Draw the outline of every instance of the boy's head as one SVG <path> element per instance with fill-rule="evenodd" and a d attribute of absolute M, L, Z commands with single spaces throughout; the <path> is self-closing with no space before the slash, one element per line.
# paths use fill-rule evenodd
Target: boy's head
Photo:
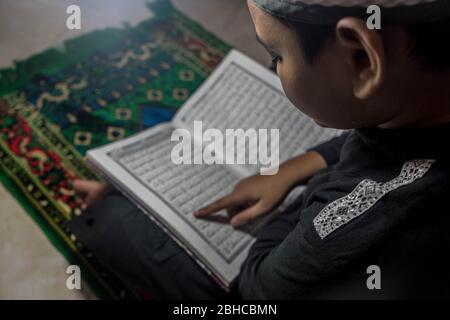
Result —
<path fill-rule="evenodd" d="M 286 94 L 293 103 L 321 125 L 343 129 L 377 126 L 388 128 L 407 126 L 424 126 L 450 120 L 450 105 L 443 106 L 442 89 L 450 84 L 450 45 L 446 43 L 450 38 L 450 8 L 448 0 L 432 0 L 412 1 L 417 5 L 392 7 L 381 7 L 381 30 L 372 30 L 367 27 L 366 20 L 371 15 L 366 13 L 365 0 L 351 1 L 362 6 L 338 6 L 320 5 L 330 0 L 279 1 L 275 0 L 247 0 L 256 29 L 257 37 L 270 53 Z M 334 2 L 349 3 L 344 0 Z"/>

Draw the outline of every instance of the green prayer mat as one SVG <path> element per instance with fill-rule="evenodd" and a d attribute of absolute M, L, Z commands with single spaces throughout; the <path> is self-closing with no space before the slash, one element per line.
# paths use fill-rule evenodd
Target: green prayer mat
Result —
<path fill-rule="evenodd" d="M 93 32 L 68 41 L 57 49 L 51 48 L 24 61 L 16 63 L 14 68 L 0 70 L 0 102 L 2 109 L 0 119 L 0 179 L 57 248 L 70 262 L 81 267 L 83 277 L 99 298 L 130 299 L 143 297 L 125 286 L 117 277 L 102 266 L 91 252 L 78 241 L 69 228 L 69 222 L 72 216 L 82 214 L 71 183 L 75 179 L 100 179 L 85 164 L 83 157 L 87 150 L 124 138 L 163 121 L 170 120 L 176 111 L 207 77 L 229 51 L 230 47 L 179 12 L 167 0 L 159 0 L 148 5 L 154 16 L 134 27 L 126 25 L 122 29 L 112 28 Z"/>

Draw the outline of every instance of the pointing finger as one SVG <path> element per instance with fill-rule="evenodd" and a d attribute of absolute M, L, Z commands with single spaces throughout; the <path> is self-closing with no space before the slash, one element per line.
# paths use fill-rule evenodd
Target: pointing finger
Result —
<path fill-rule="evenodd" d="M 194 211 L 194 216 L 199 217 L 201 217 L 209 215 L 226 208 L 233 206 L 239 205 L 242 201 L 235 193 L 233 193 L 220 199 L 205 207 L 200 209 L 195 212 Z"/>

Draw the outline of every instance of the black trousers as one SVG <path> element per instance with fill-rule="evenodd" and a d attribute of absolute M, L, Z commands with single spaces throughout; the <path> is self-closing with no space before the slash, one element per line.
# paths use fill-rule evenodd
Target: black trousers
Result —
<path fill-rule="evenodd" d="M 116 274 L 131 287 L 157 299 L 213 299 L 238 298 L 236 292 L 227 293 L 168 235 L 132 203 L 118 192 L 114 191 L 98 204 L 91 207 L 79 217 L 74 217 L 71 223 L 71 227 L 73 232 L 87 248 L 89 248 L 104 265 Z"/>
<path fill-rule="evenodd" d="M 74 217 L 71 223 L 72 231 L 100 260 L 104 265 L 116 274 L 131 287 L 157 299 L 234 299 L 239 298 L 236 287 L 231 293 L 227 293 L 173 240 L 145 214 L 118 192 L 114 191 L 98 204 L 90 208 L 79 217 Z M 448 259 L 443 258 L 439 253 L 448 251 L 448 233 L 445 228 L 439 227 L 447 225 L 448 216 L 442 214 L 439 223 L 425 223 L 421 216 L 417 216 L 417 221 L 411 220 L 412 228 L 407 223 L 389 237 L 334 275 L 322 280 L 307 294 L 301 298 L 319 299 L 447 299 L 449 295 Z M 260 230 L 256 236 L 257 240 L 250 251 L 250 256 L 255 253 L 270 250 L 280 244 L 297 224 L 305 197 L 304 192 L 290 207 Z M 377 263 L 383 270 L 383 290 L 368 290 L 366 286 L 366 267 Z"/>

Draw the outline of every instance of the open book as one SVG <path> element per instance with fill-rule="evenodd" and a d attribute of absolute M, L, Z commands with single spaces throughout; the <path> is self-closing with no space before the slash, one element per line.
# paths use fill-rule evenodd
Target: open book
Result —
<path fill-rule="evenodd" d="M 266 222 L 267 218 L 252 223 L 242 228 L 235 229 L 228 224 L 226 212 L 220 212 L 209 219 L 198 219 L 193 216 L 194 211 L 231 192 L 233 188 L 242 178 L 258 173 L 261 165 L 183 164 L 175 164 L 171 156 L 174 146 L 178 143 L 171 139 L 173 131 L 180 128 L 192 131 L 193 145 L 200 143 L 194 134 L 194 121 L 202 121 L 204 129 L 213 128 L 224 131 L 229 128 L 256 129 L 278 128 L 279 132 L 278 146 L 280 162 L 303 153 L 308 149 L 339 134 L 336 130 L 321 128 L 290 104 L 283 92 L 278 77 L 270 71 L 237 51 L 232 51 L 208 79 L 185 104 L 170 123 L 163 123 L 127 139 L 88 152 L 87 157 L 88 162 L 99 171 L 114 185 L 131 199 L 179 243 L 203 268 L 226 288 L 230 287 L 236 278 L 254 240 L 254 232 Z"/>

